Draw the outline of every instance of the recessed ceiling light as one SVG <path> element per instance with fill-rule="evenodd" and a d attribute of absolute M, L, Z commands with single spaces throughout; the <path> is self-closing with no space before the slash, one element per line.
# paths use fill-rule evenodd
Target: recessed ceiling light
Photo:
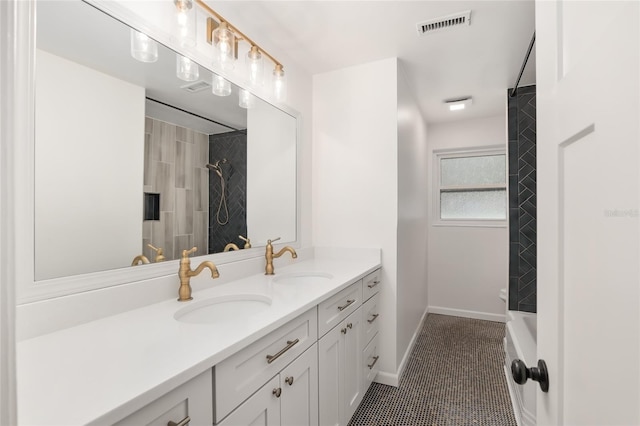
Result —
<path fill-rule="evenodd" d="M 467 106 L 472 104 L 472 97 L 467 97 L 463 98 L 459 98 L 446 100 L 443 102 L 448 106 L 450 111 L 454 111 L 461 110 L 465 109 Z"/>

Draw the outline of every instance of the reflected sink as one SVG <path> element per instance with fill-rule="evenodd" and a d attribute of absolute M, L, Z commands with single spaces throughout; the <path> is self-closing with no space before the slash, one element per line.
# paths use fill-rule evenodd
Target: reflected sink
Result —
<path fill-rule="evenodd" d="M 294 272 L 276 276 L 273 279 L 273 283 L 281 284 L 294 285 L 305 285 L 322 284 L 322 283 L 332 279 L 333 275 L 327 273 L 321 272 Z"/>
<path fill-rule="evenodd" d="M 177 311 L 173 316 L 177 321 L 195 324 L 206 324 L 223 323 L 235 320 L 244 320 L 256 314 L 269 309 L 272 301 L 268 296 L 257 295 L 240 295 L 220 296 L 193 302 Z"/>

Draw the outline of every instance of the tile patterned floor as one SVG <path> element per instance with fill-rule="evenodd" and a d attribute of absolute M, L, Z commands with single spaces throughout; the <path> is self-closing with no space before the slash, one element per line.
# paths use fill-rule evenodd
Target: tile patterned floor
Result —
<path fill-rule="evenodd" d="M 505 325 L 501 323 L 433 314 L 429 314 L 419 334 L 398 388 L 374 383 L 364 397 L 363 401 L 348 426 L 398 426 L 431 425 L 445 426 L 462 425 L 516 426 L 503 369 L 504 353 L 502 340 L 505 333 Z"/>

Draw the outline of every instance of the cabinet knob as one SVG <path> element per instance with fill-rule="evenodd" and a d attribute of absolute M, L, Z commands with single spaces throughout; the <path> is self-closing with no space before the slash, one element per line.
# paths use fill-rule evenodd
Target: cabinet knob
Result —
<path fill-rule="evenodd" d="M 341 331 L 342 334 L 346 334 L 347 332 L 347 328 L 345 327 L 346 328 L 342 328 Z"/>
<path fill-rule="evenodd" d="M 352 329 L 353 325 L 352 323 L 348 323 L 347 326 L 348 329 Z"/>
<path fill-rule="evenodd" d="M 294 377 L 292 376 L 288 376 L 290 377 L 286 377 L 285 380 L 286 383 L 291 386 L 292 385 L 294 381 Z"/>
<path fill-rule="evenodd" d="M 281 395 L 281 393 L 282 391 L 280 387 L 273 389 L 272 394 L 276 396 L 278 399 Z"/>
<path fill-rule="evenodd" d="M 184 426 L 188 425 L 190 421 L 190 417 L 188 416 L 187 416 L 179 422 L 178 423 L 171 421 L 170 420 L 167 424 L 167 426 Z"/>

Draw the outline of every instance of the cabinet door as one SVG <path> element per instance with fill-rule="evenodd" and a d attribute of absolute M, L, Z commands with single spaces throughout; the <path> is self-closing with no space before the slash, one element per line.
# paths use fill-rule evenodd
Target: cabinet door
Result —
<path fill-rule="evenodd" d="M 302 426 L 306 425 L 313 426 L 318 426 L 318 349 L 316 343 L 287 367 L 280 374 L 280 378 L 282 391 L 281 400 L 281 426 Z"/>
<path fill-rule="evenodd" d="M 345 415 L 345 424 L 348 422 L 362 400 L 363 396 L 363 371 L 362 364 L 363 360 L 362 353 L 364 347 L 362 343 L 363 332 L 362 327 L 362 309 L 359 308 L 345 320 L 347 332 L 344 335 L 344 351 L 343 368 Z"/>
<path fill-rule="evenodd" d="M 319 383 L 319 421 L 321 426 L 340 426 L 345 424 L 344 419 L 344 402 L 343 369 L 344 347 L 345 340 L 343 336 L 346 332 L 346 324 L 344 323 L 333 328 L 319 340 L 318 347 Z"/>
<path fill-rule="evenodd" d="M 231 414 L 218 424 L 218 426 L 275 426 L 280 425 L 281 420 L 280 413 L 280 402 L 281 392 L 279 376 L 276 376 L 232 412 Z"/>

